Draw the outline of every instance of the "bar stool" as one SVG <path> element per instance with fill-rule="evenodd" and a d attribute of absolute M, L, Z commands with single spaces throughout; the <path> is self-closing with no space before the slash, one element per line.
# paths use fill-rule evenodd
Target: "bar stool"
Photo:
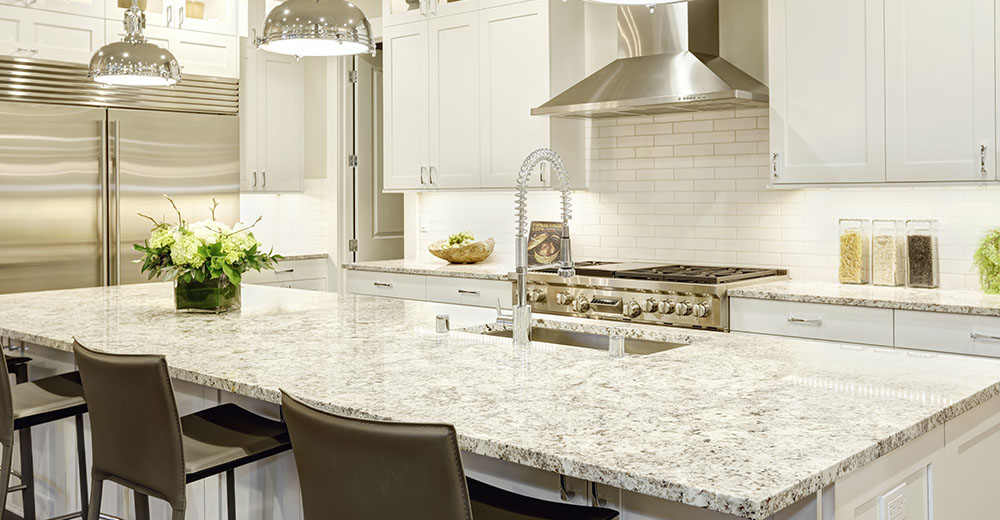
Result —
<path fill-rule="evenodd" d="M 226 473 L 228 518 L 236 520 L 234 469 L 290 449 L 287 432 L 282 423 L 265 418 L 232 404 L 225 404 L 181 417 L 178 412 L 165 358 L 158 355 L 121 355 L 100 353 L 89 349 L 76 342 L 74 348 L 77 362 L 90 409 L 93 459 L 89 520 L 98 520 L 104 481 L 109 480 L 134 490 L 137 520 L 149 520 L 149 496 L 165 500 L 172 507 L 172 520 L 183 520 L 186 508 L 185 485 L 220 473 Z"/>
<path fill-rule="evenodd" d="M 8 377 L 0 378 L 0 454 L 0 482 L 7 487 L 7 492 L 0 494 L 0 514 L 6 510 L 7 493 L 21 491 L 24 507 L 24 520 L 34 520 L 36 516 L 35 507 L 33 463 L 30 427 L 71 417 L 75 417 L 78 465 L 80 484 L 81 510 L 57 517 L 52 520 L 62 520 L 79 517 L 86 517 L 88 510 L 85 443 L 83 429 L 83 414 L 87 413 L 87 406 L 83 396 L 83 390 L 78 372 L 62 374 L 27 382 L 27 363 L 31 358 L 17 357 L 7 358 L 0 349 L 0 358 L 4 361 L 9 373 L 14 373 L 19 384 L 11 385 Z M 14 432 L 18 432 L 20 439 L 21 469 L 19 485 L 10 486 Z"/>
<path fill-rule="evenodd" d="M 300 480 L 305 520 L 329 519 L 334 511 L 339 518 L 430 520 L 610 520 L 618 517 L 618 512 L 610 509 L 566 504 L 541 500 L 517 494 L 465 477 L 454 427 L 450 425 L 381 422 L 343 417 L 314 409 L 282 391 L 282 408 L 292 442 Z"/>

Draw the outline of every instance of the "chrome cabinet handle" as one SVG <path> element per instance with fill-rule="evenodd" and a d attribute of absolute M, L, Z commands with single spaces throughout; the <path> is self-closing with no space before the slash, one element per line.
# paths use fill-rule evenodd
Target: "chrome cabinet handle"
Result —
<path fill-rule="evenodd" d="M 816 325 L 822 325 L 822 318 L 801 318 L 790 316 L 786 319 L 790 323 L 798 323 Z"/>
<path fill-rule="evenodd" d="M 426 183 L 424 179 L 425 175 L 427 172 L 427 167 L 425 166 L 421 166 L 420 169 L 420 182 L 422 185 Z"/>
<path fill-rule="evenodd" d="M 772 176 L 777 179 L 778 175 L 778 159 L 779 155 L 777 151 L 772 154 L 772 165 L 771 163 L 772 171 Z"/>
<path fill-rule="evenodd" d="M 971 339 L 982 339 L 996 341 L 1000 341 L 1000 336 L 981 334 L 973 331 L 969 334 Z"/>
<path fill-rule="evenodd" d="M 172 17 L 173 11 L 173 6 L 171 5 L 172 6 L 167 6 L 166 13 L 167 23 L 168 27 L 172 22 L 173 16 Z"/>
<path fill-rule="evenodd" d="M 429 175 L 428 173 L 429 183 L 432 185 L 436 184 L 435 183 L 434 179 L 434 175 L 436 171 L 436 167 L 432 165 L 432 166 L 429 167 Z"/>
<path fill-rule="evenodd" d="M 253 182 L 252 186 L 255 190 L 257 186 L 257 173 L 255 170 L 251 173 L 253 173 Z"/>
<path fill-rule="evenodd" d="M 185 7 L 181 6 L 178 10 L 179 17 L 178 22 L 178 27 L 181 27 L 184 22 L 185 18 L 184 14 L 185 10 Z"/>
<path fill-rule="evenodd" d="M 38 49 L 24 48 L 18 48 L 16 52 L 18 53 L 25 52 L 33 54 L 38 54 L 39 50 Z"/>
<path fill-rule="evenodd" d="M 375 282 L 372 284 L 376 287 L 391 288 L 392 284 L 391 283 L 381 282 Z"/>
<path fill-rule="evenodd" d="M 458 289 L 457 293 L 461 294 L 472 295 L 479 295 L 481 291 L 473 290 Z"/>
<path fill-rule="evenodd" d="M 266 171 L 261 170 L 263 171 L 261 172 L 262 178 L 262 186 L 261 184 L 262 189 L 266 189 Z"/>
<path fill-rule="evenodd" d="M 275 273 L 290 273 L 294 272 L 294 269 L 286 269 L 282 270 L 276 270 Z"/>
<path fill-rule="evenodd" d="M 987 146 L 984 144 L 980 144 L 980 168 L 981 166 L 980 174 L 985 175 L 988 173 L 986 168 L 986 164 Z"/>

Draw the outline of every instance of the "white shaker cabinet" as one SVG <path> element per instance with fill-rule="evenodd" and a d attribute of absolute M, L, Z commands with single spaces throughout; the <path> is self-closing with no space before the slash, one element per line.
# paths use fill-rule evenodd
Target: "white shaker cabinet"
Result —
<path fill-rule="evenodd" d="M 105 43 L 105 25 L 102 19 L 60 13 L 31 8 L 0 5 L 0 54 L 29 58 L 78 63 L 89 63 L 92 56 Z"/>
<path fill-rule="evenodd" d="M 384 141 L 384 187 L 388 190 L 428 187 L 429 140 L 428 133 L 429 105 L 428 36 L 429 29 L 426 20 L 413 23 L 385 28 L 383 32 L 384 56 Z"/>
<path fill-rule="evenodd" d="M 238 8 L 236 0 L 140 0 L 139 4 L 145 13 L 147 26 L 155 26 L 214 33 L 234 36 L 238 34 L 237 27 Z M 110 20 L 122 20 L 124 12 L 131 4 L 131 0 L 105 0 L 107 4 L 105 17 Z"/>
<path fill-rule="evenodd" d="M 883 39 L 883 0 L 847 0 L 836 2 L 820 0 L 770 0 L 768 9 L 769 23 L 770 137 L 772 182 L 777 184 L 840 183 L 885 182 L 885 81 Z M 932 33 L 926 36 L 933 41 L 942 35 Z M 951 101 L 942 99 L 941 104 L 950 105 Z"/>
<path fill-rule="evenodd" d="M 303 95 L 303 64 L 292 57 L 258 50 L 247 40 L 242 47 L 243 68 L 240 82 L 241 114 L 241 187 L 244 192 L 298 192 L 302 191 L 304 154 L 303 145 L 304 118 Z"/>
<path fill-rule="evenodd" d="M 940 3 L 932 0 L 885 0 L 886 156 L 887 181 L 972 181 L 995 180 L 996 118 L 994 77 L 995 63 L 995 9 L 993 0 L 956 0 L 948 3 L 947 9 L 940 9 Z"/>
<path fill-rule="evenodd" d="M 105 2 L 108 0 L 0 0 L 0 5 L 22 6 L 27 8 L 103 19 L 105 16 Z"/>
<path fill-rule="evenodd" d="M 147 40 L 170 50 L 175 56 L 181 67 L 182 79 L 184 74 L 193 74 L 206 76 L 231 77 L 239 77 L 239 41 L 237 37 L 147 25 L 143 33 Z M 121 20 L 114 21 L 108 20 L 106 24 L 105 42 L 109 43 L 121 40 L 125 33 Z"/>

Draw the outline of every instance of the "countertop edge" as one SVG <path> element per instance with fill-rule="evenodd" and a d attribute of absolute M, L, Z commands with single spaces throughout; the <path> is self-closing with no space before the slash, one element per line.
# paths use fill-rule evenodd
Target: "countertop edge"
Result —
<path fill-rule="evenodd" d="M 732 288 L 727 292 L 730 297 L 739 298 L 834 305 L 914 311 L 973 315 L 991 317 L 1000 317 L 1000 307 L 994 307 L 969 304 L 930 302 L 920 302 L 898 299 L 874 297 L 856 297 L 833 295 L 823 295 L 811 294 L 804 291 L 796 291 L 781 289 L 770 289 L 766 286 Z"/>
<path fill-rule="evenodd" d="M 477 272 L 475 271 L 463 271 L 458 268 L 454 268 L 455 270 L 448 271 L 426 268 L 383 266 L 359 263 L 344 263 L 341 267 L 347 270 L 404 274 L 445 277 L 487 280 L 506 281 L 510 281 L 507 274 Z"/>

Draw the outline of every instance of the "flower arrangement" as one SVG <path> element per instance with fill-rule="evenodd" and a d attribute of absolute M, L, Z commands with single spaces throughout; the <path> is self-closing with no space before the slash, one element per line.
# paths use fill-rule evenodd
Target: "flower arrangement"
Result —
<path fill-rule="evenodd" d="M 270 251 L 264 252 L 260 243 L 250 231 L 261 219 L 248 226 L 231 226 L 215 220 L 215 211 L 219 204 L 213 197 L 211 209 L 212 218 L 190 224 L 185 221 L 173 200 L 165 195 L 177 214 L 177 224 L 170 224 L 139 213 L 153 223 L 149 238 L 142 244 L 134 244 L 135 249 L 143 253 L 143 257 L 135 262 L 141 263 L 141 272 L 148 273 L 149 280 L 160 277 L 175 281 L 175 300 L 178 308 L 215 311 L 227 310 L 239 306 L 239 287 L 243 273 L 251 270 L 273 269 L 282 257 Z"/>
<path fill-rule="evenodd" d="M 973 256 L 973 261 L 979 272 L 980 284 L 985 293 L 996 294 L 1000 293 L 1000 228 L 996 228 L 988 231 L 980 243 Z"/>

